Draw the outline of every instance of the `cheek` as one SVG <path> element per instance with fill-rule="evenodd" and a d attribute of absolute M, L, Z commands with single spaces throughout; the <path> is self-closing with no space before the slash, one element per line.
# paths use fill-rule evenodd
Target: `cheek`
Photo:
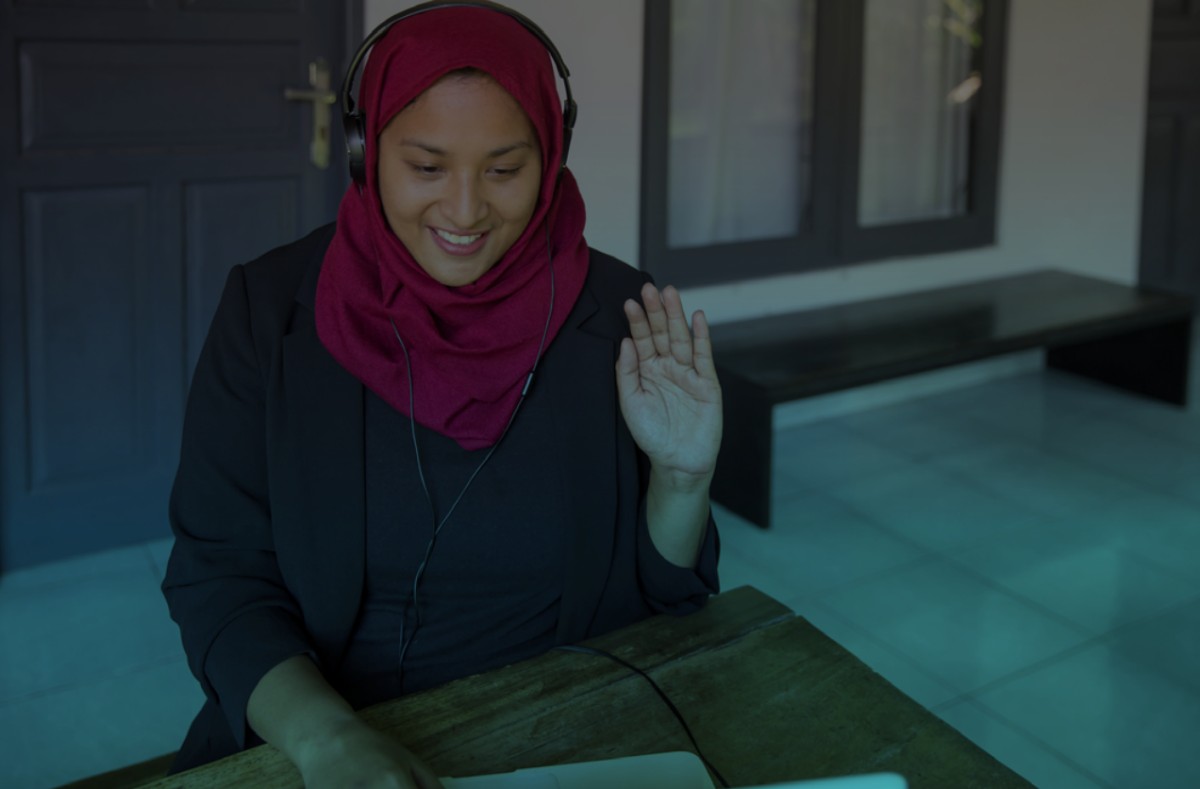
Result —
<path fill-rule="evenodd" d="M 389 179 L 386 183 L 380 182 L 380 199 L 385 215 L 391 223 L 406 221 L 411 221 L 419 217 L 423 206 L 427 201 L 422 198 L 421 191 L 403 179 Z"/>
<path fill-rule="evenodd" d="M 527 222 L 532 216 L 536 209 L 540 190 L 540 173 L 538 178 L 534 178 L 515 186 L 519 186 L 512 193 L 510 214 L 514 217 Z"/>

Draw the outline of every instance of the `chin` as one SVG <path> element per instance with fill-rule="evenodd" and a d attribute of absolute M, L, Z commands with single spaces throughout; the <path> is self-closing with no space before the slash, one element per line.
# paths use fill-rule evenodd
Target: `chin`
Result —
<path fill-rule="evenodd" d="M 432 265 L 426 265 L 418 261 L 429 276 L 440 283 L 449 287 L 460 287 L 472 284 L 484 275 L 493 265 L 480 266 L 449 262 L 439 260 Z"/>

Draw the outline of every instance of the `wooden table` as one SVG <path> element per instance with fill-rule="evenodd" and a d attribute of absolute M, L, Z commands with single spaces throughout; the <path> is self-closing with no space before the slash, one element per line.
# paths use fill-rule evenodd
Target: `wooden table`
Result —
<path fill-rule="evenodd" d="M 893 771 L 904 775 L 914 789 L 925 787 L 1027 787 L 1031 785 L 920 706 L 788 608 L 751 587 L 742 587 L 713 598 L 704 610 L 687 617 L 658 616 L 589 642 L 647 671 L 680 709 L 708 758 L 734 787 L 862 772 Z M 603 657 L 555 651 L 517 664 L 372 707 L 362 714 L 372 725 L 394 733 L 441 775 L 465 776 L 542 765 L 675 750 L 693 750 L 678 723 L 644 679 Z M 262 746 L 154 783 L 153 787 L 298 787 L 299 774 L 277 750 Z"/>

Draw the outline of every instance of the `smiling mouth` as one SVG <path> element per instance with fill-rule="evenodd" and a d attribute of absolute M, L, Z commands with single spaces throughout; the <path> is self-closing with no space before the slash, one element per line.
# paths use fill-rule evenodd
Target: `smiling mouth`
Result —
<path fill-rule="evenodd" d="M 488 236 L 488 231 L 467 235 L 456 234 L 437 228 L 431 228 L 432 236 L 437 246 L 449 254 L 464 256 L 473 254 L 482 248 Z"/>
<path fill-rule="evenodd" d="M 469 235 L 456 235 L 440 229 L 435 228 L 434 231 L 440 237 L 453 244 L 464 246 L 470 245 L 480 238 L 484 234 L 480 233 Z"/>

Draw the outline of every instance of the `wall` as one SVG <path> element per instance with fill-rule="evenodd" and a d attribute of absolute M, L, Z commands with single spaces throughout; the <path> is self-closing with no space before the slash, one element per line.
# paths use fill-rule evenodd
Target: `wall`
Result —
<path fill-rule="evenodd" d="M 713 322 L 874 297 L 1052 266 L 1126 282 L 1136 279 L 1143 137 L 1151 0 L 1011 0 L 1007 76 L 996 246 L 981 250 L 883 261 L 826 271 L 684 290 L 688 309 L 703 307 Z M 572 73 L 572 87 L 581 108 L 570 160 L 589 206 L 588 242 L 635 264 L 637 260 L 643 0 L 510 0 L 509 4 L 539 23 L 560 49 Z M 367 28 L 409 4 L 392 0 L 365 0 Z"/>

